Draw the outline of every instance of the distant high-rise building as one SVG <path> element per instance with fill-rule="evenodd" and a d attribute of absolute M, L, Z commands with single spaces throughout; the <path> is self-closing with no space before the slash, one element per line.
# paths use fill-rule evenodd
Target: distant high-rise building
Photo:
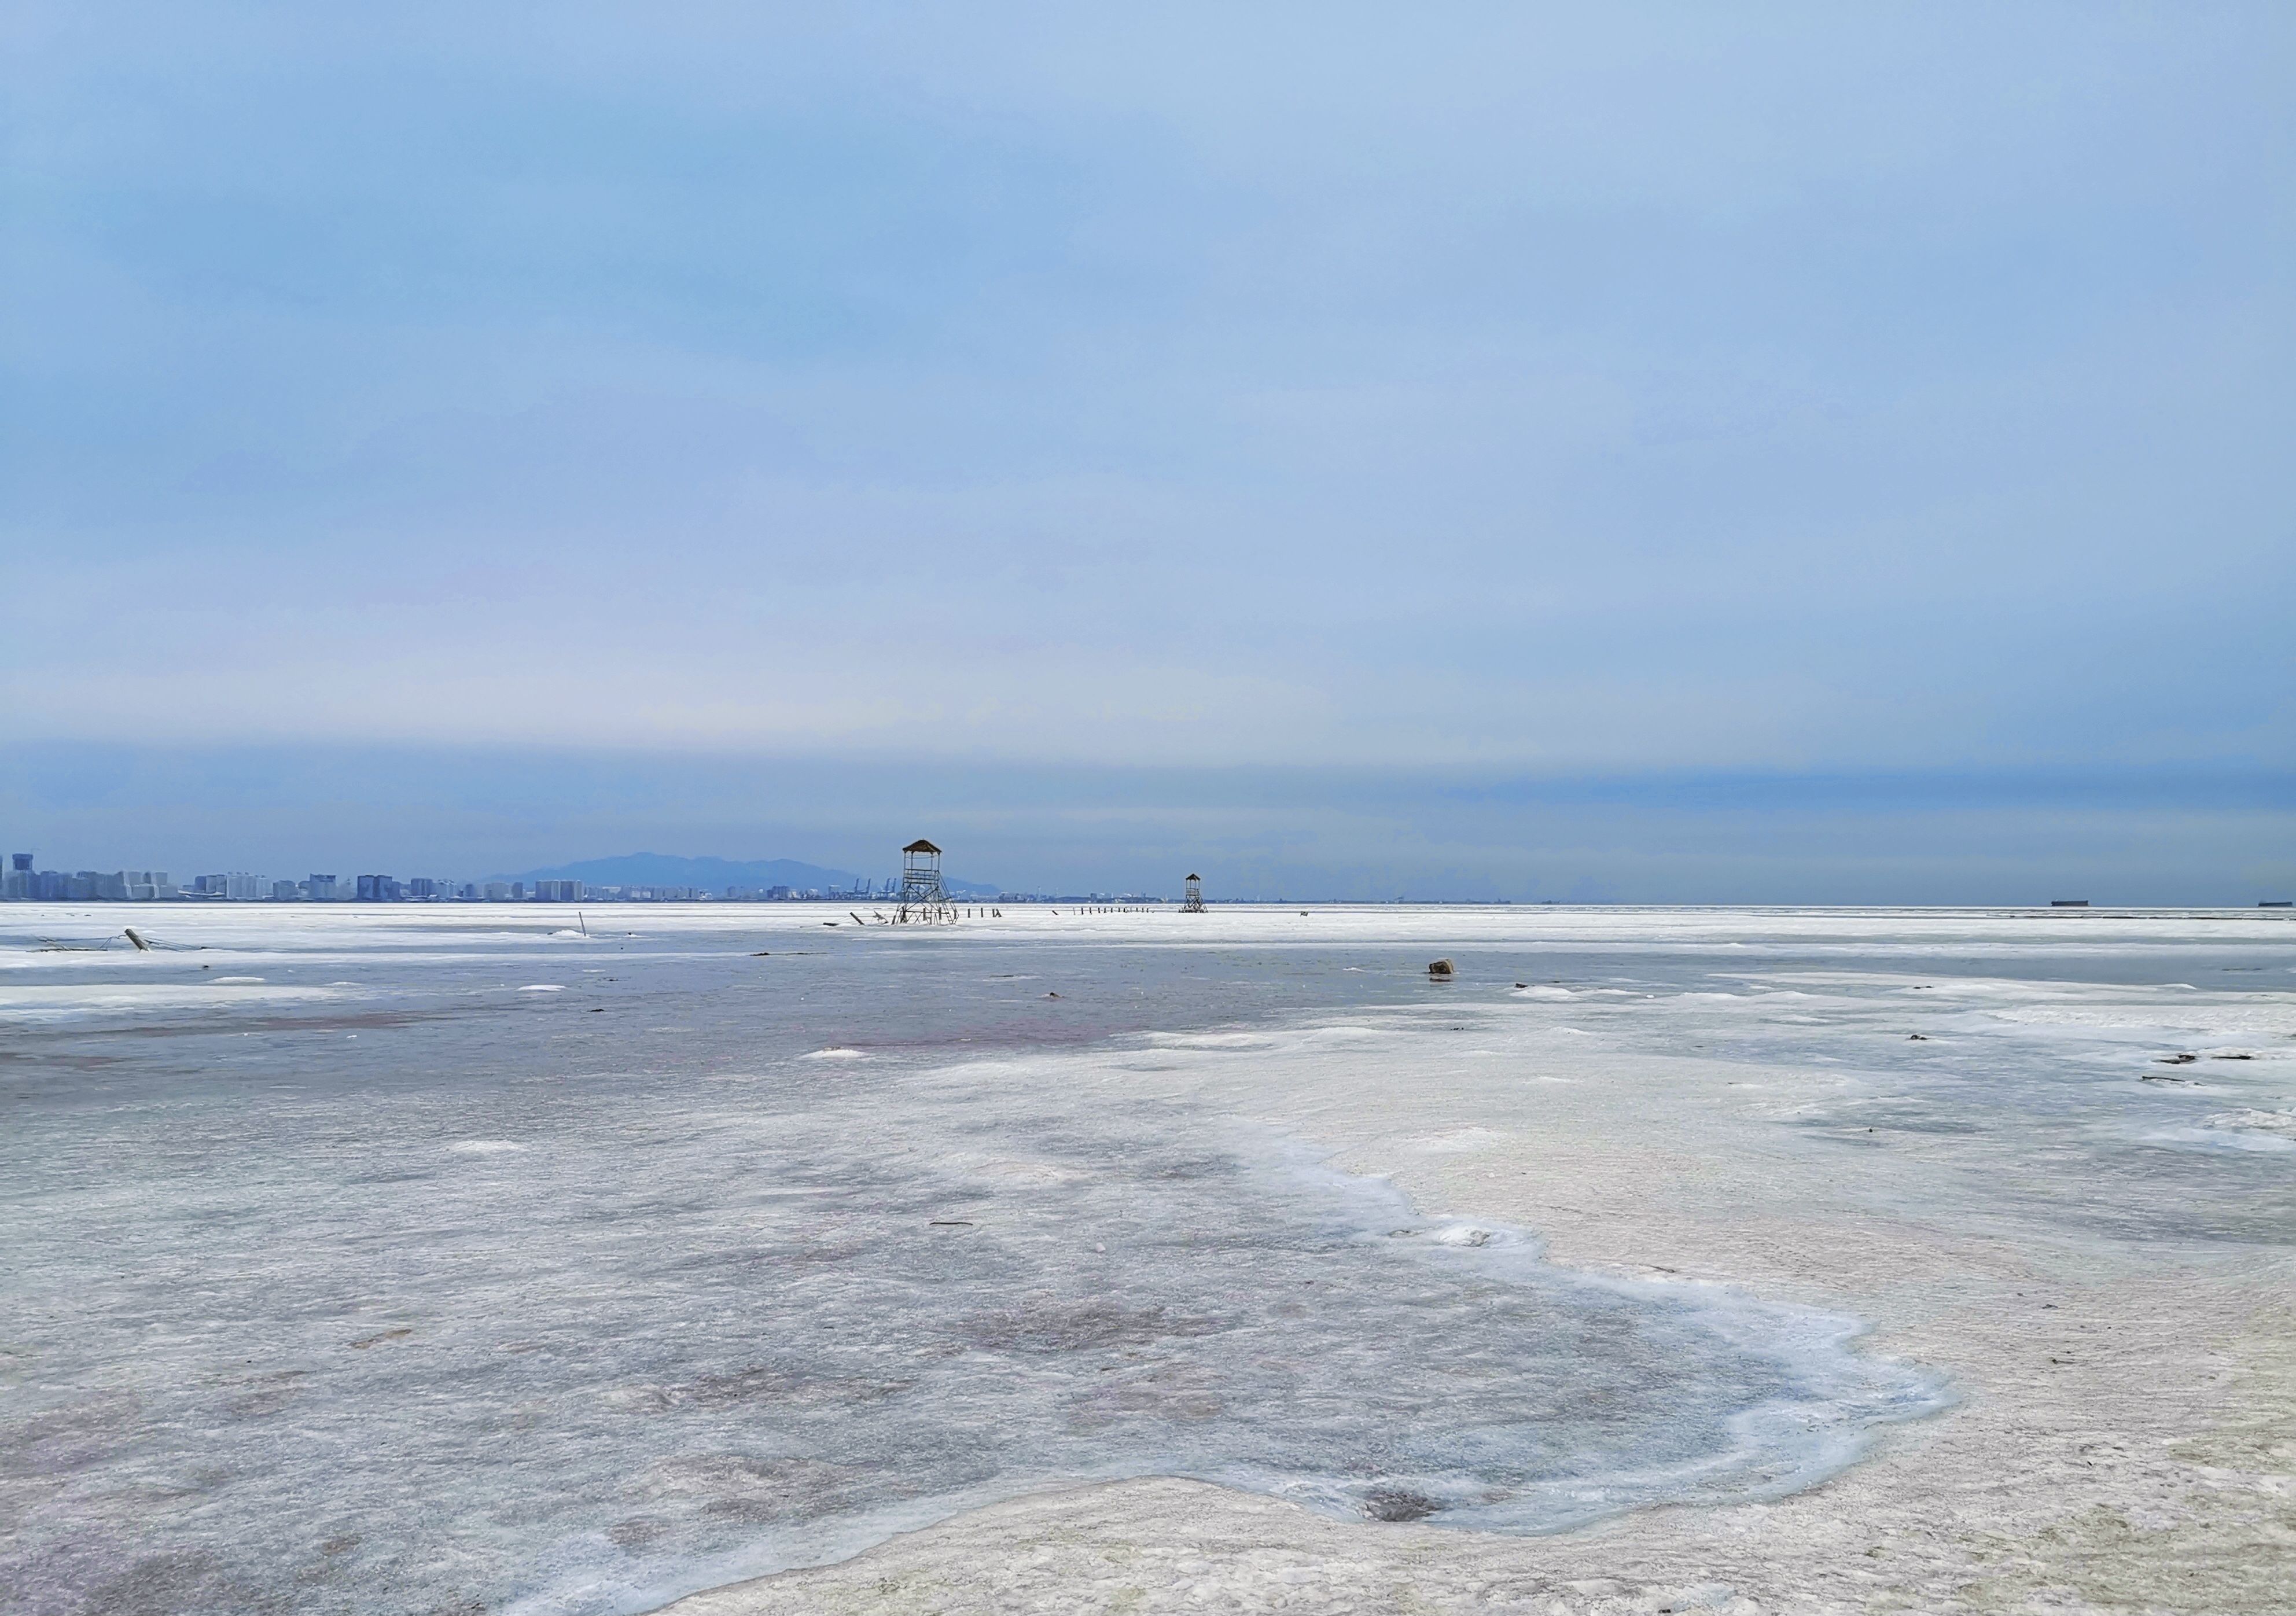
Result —
<path fill-rule="evenodd" d="M 305 891 L 310 900 L 317 902 L 334 901 L 337 897 L 337 876 L 332 874 L 315 874 L 308 875 L 305 883 Z"/>
<path fill-rule="evenodd" d="M 0 870 L 0 901 L 145 901 L 178 896 L 166 871 L 41 871 L 31 868 L 32 854 L 12 855 L 4 870 Z"/>
<path fill-rule="evenodd" d="M 276 880 L 272 882 L 271 898 L 273 901 L 296 901 L 301 899 L 302 894 L 298 883 L 291 880 Z"/>
<path fill-rule="evenodd" d="M 535 884 L 535 897 L 537 901 L 560 902 L 570 902 L 582 901 L 586 893 L 582 882 L 569 880 L 537 881 Z"/>
<path fill-rule="evenodd" d="M 396 900 L 404 896 L 399 882 L 387 874 L 363 874 L 357 877 L 357 898 L 363 902 Z"/>
<path fill-rule="evenodd" d="M 483 896 L 487 901 L 499 902 L 508 900 L 511 896 L 511 883 L 497 882 L 485 883 Z"/>
<path fill-rule="evenodd" d="M 226 874 L 224 896 L 232 901 L 256 901 L 268 895 L 268 888 L 261 877 L 244 872 L 235 872 Z"/>
<path fill-rule="evenodd" d="M 412 898 L 419 900 L 432 900 L 446 895 L 442 889 L 442 883 L 431 878 L 415 877 L 407 882 L 407 895 Z"/>

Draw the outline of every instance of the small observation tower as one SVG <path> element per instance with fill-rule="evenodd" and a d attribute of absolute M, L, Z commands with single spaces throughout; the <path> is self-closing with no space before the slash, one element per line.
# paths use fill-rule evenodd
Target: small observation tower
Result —
<path fill-rule="evenodd" d="M 954 922 L 956 915 L 943 887 L 940 867 L 941 849 L 922 837 L 901 849 L 904 856 L 903 878 L 895 923 L 938 923 L 943 921 Z"/>
<path fill-rule="evenodd" d="M 1200 874 L 1191 874 L 1185 879 L 1185 896 L 1181 912 L 1190 914 L 1206 913 Z"/>

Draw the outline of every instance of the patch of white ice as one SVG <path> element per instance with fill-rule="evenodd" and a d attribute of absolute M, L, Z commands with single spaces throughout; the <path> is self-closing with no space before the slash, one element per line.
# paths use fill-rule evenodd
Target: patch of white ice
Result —
<path fill-rule="evenodd" d="M 2148 1143 L 2196 1147 L 2201 1149 L 2274 1153 L 2296 1151 L 2296 1115 L 2260 1112 L 2223 1112 L 2207 1119 L 2199 1126 L 2162 1128 L 2144 1135 Z"/>
<path fill-rule="evenodd" d="M 1449 1132 L 1419 1136 L 1405 1142 L 1409 1147 L 1418 1152 L 1432 1154 L 1464 1153 L 1492 1149 L 1507 1143 L 1513 1136 L 1504 1131 L 1484 1127 L 1472 1127 Z"/>
<path fill-rule="evenodd" d="M 2206 1119 L 2206 1126 L 2277 1137 L 2296 1146 L 2296 1112 L 2248 1109 L 2217 1114 Z"/>

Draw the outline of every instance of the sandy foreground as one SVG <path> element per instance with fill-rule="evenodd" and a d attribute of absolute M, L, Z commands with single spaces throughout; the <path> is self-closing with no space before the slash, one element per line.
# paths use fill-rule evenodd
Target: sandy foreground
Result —
<path fill-rule="evenodd" d="M 675 1603 L 676 1616 L 752 1616 L 794 1612 L 1554 1612 L 2054 1611 L 2284 1612 L 2296 1607 L 2296 1300 L 2284 1245 L 2163 1246 L 2117 1241 L 2075 1218 L 2040 1217 L 1965 1184 L 1972 1142 L 1943 1136 L 1863 1153 L 1780 1125 L 1796 1108 L 1841 1088 L 1840 1072 L 1623 1047 L 1592 1037 L 1557 1049 L 1552 1007 L 1528 1005 L 1521 1027 L 1474 1025 L 1472 1059 L 1431 1056 L 1421 1067 L 1234 1059 L 1195 1092 L 1337 1150 L 1339 1166 L 1390 1176 L 1424 1209 L 1503 1220 L 1539 1232 L 1558 1260 L 1595 1270 L 1723 1282 L 1870 1320 L 1869 1349 L 1942 1369 L 1961 1399 L 1949 1414 L 1882 1433 L 1869 1457 L 1819 1486 L 1773 1502 L 1647 1511 L 1550 1538 L 1508 1538 L 1426 1525 L 1337 1522 L 1267 1498 L 1169 1478 L 1050 1491 L 987 1507 L 883 1544 L 848 1561 L 723 1587 Z"/>

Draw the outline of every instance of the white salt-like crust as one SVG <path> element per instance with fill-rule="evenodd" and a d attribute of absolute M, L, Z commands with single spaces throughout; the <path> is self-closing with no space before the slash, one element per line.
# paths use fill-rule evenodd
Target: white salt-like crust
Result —
<path fill-rule="evenodd" d="M 1667 1269 L 1853 1313 L 1875 1324 L 1866 1347 L 1947 1370 L 1964 1400 L 1948 1416 L 1885 1434 L 1874 1456 L 1815 1489 L 1770 1502 L 1647 1511 L 1550 1538 L 1510 1538 L 1414 1524 L 1343 1524 L 1270 1499 L 1174 1479 L 1073 1489 L 1001 1503 L 891 1541 L 844 1563 L 738 1585 L 677 1602 L 677 1616 L 795 1616 L 795 1612 L 1789 1612 L 1868 1611 L 2284 1612 L 2296 1581 L 2296 1229 L 2268 1242 L 2112 1239 L 2084 1225 L 2077 1169 L 2050 1216 L 2012 1208 L 2016 1185 L 1985 1179 L 1988 1139 L 1939 1132 L 1909 1151 L 1847 1155 L 1781 1126 L 1887 1085 L 1794 1060 L 1789 1047 L 1734 1060 L 1689 1046 L 1730 1031 L 1734 1004 L 1620 1000 L 1617 1016 L 1560 1052 L 1534 1021 L 1515 1036 L 1538 1084 L 1448 1061 L 1232 1069 L 1229 1097 L 1341 1149 L 1342 1166 L 1389 1175 L 1420 1203 L 1536 1228 L 1558 1259 L 1620 1275 Z M 2228 1135 L 2284 1144 L 2296 1074 L 2296 996 L 1910 975 L 1893 969 L 1797 985 L 1820 1003 L 1805 1049 L 1848 1036 L 1952 1039 L 1974 1071 L 2034 1039 L 2076 1038 L 2104 1081 L 2135 1085 L 2181 1038 L 2260 1058 L 2214 1065 L 2280 1105 L 2197 1111 L 2175 1149 L 2218 1149 Z M 1854 956 L 1861 930 L 1982 958 L 2034 945 L 2110 953 L 2259 944 L 2287 958 L 2296 936 L 2249 917 L 1732 915 L 1579 912 L 1546 922 L 1585 946 L 1720 947 L 1734 927 Z M 1395 917 L 1421 938 L 1537 939 L 1542 917 L 1480 912 Z M 1308 931 L 1308 922 L 1215 912 L 1230 940 Z M 1352 931 L 1375 918 L 1317 913 L 1319 926 Z"/>
<path fill-rule="evenodd" d="M 2245 1170 L 2277 1169 L 2296 1112 L 2296 937 L 2287 920 L 2243 914 L 1215 908 L 1212 914 L 1058 916 L 1010 909 L 971 935 L 1178 948 L 1392 945 L 1399 972 L 1446 953 L 1476 982 L 1478 948 L 1613 959 L 1630 980 L 1646 953 L 1710 958 L 1712 985 L 1691 993 L 1644 992 L 1628 979 L 1514 990 L 1280 1031 L 1136 1038 L 1127 1047 L 1028 1059 L 1183 1096 L 1338 1151 L 1334 1165 L 1386 1177 L 1424 1210 L 1435 1239 L 1529 1231 L 1554 1259 L 1626 1282 L 1707 1280 L 1873 1325 L 1864 1350 L 1935 1368 L 1960 1399 L 1949 1415 L 1882 1433 L 1870 1456 L 1816 1487 L 1749 1502 L 1658 1508 L 1544 1538 L 1341 1519 L 1201 1481 L 1148 1479 L 981 1501 L 834 1563 L 734 1584 L 676 1602 L 680 1616 L 837 1612 L 2267 1612 L 2296 1583 L 2296 1276 L 2284 1223 L 2210 1229 L 2175 1205 L 2174 1179 L 2100 1181 L 2092 1169 L 2104 1144 Z M 105 982 L 82 980 L 83 956 L 0 941 L 0 1021 L 59 1016 L 133 1022 L 242 996 L 250 1001 L 368 992 L 355 972 L 381 935 L 405 958 L 488 935 L 510 949 L 493 957 L 545 963 L 570 942 L 521 926 L 518 912 L 144 906 L 138 926 L 202 955 L 107 959 Z M 660 907 L 613 915 L 664 947 L 688 949 L 734 927 L 809 934 L 807 906 Z M 355 973 L 332 988 L 184 980 L 187 957 L 239 974 L 295 965 Z M 2093 1082 L 2024 1115 L 1985 1108 L 1954 1086 Z M 2038 947 L 2112 967 L 2113 983 L 2020 980 L 2018 961 Z M 2177 956 L 2230 950 L 2257 963 L 2254 991 L 2196 985 Z M 1939 1080 L 1912 1079 L 1891 1057 L 1916 1032 Z M 1748 954 L 1791 955 L 1793 966 L 1747 972 Z M 463 1139 L 444 1147 L 473 1157 L 513 1143 Z M 985 1160 L 982 1172 L 1026 1177 L 1028 1164 Z"/>

